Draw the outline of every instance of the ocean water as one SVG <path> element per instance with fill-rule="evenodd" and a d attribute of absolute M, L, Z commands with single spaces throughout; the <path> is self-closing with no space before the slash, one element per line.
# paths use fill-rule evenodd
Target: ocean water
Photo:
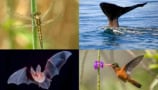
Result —
<path fill-rule="evenodd" d="M 79 46 L 80 44 L 80 49 L 110 49 L 108 50 L 115 49 L 119 49 L 117 50 L 124 49 L 140 49 L 138 50 L 145 49 L 158 49 L 158 4 L 158 0 L 153 1 L 149 0 L 107 0 L 109 1 L 103 0 L 80 0 L 80 7 L 79 11 L 80 27 L 79 29 L 80 35 L 79 34 L 80 39 Z M 124 32 L 122 34 L 118 35 L 113 35 L 105 33 L 103 28 L 101 27 L 107 26 L 108 22 L 107 23 L 107 18 L 103 13 L 100 8 L 99 4 L 102 2 L 106 2 L 104 1 L 108 2 L 123 6 L 127 6 L 134 5 L 134 4 L 148 2 L 144 7 L 139 7 L 123 15 L 119 18 L 119 25 L 123 28 L 125 28 L 120 32 Z"/>

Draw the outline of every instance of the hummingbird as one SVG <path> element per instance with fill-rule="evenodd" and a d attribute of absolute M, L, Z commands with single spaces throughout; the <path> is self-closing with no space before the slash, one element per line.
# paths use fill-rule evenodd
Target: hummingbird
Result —
<path fill-rule="evenodd" d="M 105 64 L 105 65 L 110 66 L 112 67 L 116 74 L 118 78 L 125 82 L 127 82 L 127 81 L 132 84 L 138 88 L 141 88 L 142 85 L 130 77 L 131 72 L 133 69 L 135 67 L 140 63 L 144 56 L 145 55 L 139 55 L 141 56 L 137 56 L 137 57 L 133 59 L 125 65 L 122 67 L 119 66 L 118 63 L 109 64 Z"/>

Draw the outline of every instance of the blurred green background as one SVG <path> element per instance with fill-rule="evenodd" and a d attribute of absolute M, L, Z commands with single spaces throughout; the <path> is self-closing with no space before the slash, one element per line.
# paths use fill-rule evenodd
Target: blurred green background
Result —
<path fill-rule="evenodd" d="M 101 69 L 101 76 L 100 74 L 101 80 L 101 90 L 158 90 L 158 76 L 157 78 L 158 72 L 158 52 L 155 50 L 110 50 L 101 50 L 101 60 L 107 63 L 111 63 L 116 62 L 121 66 L 125 65 L 126 64 L 131 60 L 136 57 L 140 55 L 145 55 L 145 56 L 141 63 L 138 64 L 133 70 L 131 74 L 131 77 L 135 80 L 142 84 L 142 86 L 140 89 L 127 82 L 128 83 L 125 83 L 118 79 L 113 70 L 111 67 L 105 67 L 105 65 L 103 69 Z M 94 70 L 93 65 L 95 60 L 97 60 L 97 55 L 98 51 L 96 50 L 80 50 L 80 61 L 79 76 L 80 90 L 97 90 L 97 70 Z M 156 66 L 153 66 L 154 65 Z"/>
<path fill-rule="evenodd" d="M 54 21 L 46 24 L 42 26 L 43 39 L 44 43 L 44 48 L 49 49 L 77 49 L 78 47 L 78 0 L 37 0 L 37 5 L 38 11 L 42 13 L 41 14 L 42 23 L 46 22 L 52 19 L 56 19 Z M 0 49 L 22 49 L 20 48 L 27 49 L 31 49 L 32 47 L 32 40 L 31 21 L 30 0 L 0 0 L 0 11 L 1 9 L 0 18 Z M 46 15 L 47 10 L 51 10 L 47 13 Z"/>

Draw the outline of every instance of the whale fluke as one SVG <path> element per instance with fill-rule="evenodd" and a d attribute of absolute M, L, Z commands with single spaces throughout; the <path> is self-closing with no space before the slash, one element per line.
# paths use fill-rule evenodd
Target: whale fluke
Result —
<path fill-rule="evenodd" d="M 138 7 L 143 7 L 146 3 L 147 5 L 147 2 L 145 3 L 133 5 L 134 6 L 122 7 L 114 4 L 103 2 L 99 4 L 101 5 L 100 6 L 104 14 L 108 17 L 109 27 L 110 27 L 114 28 L 119 27 L 118 18 L 122 15 Z"/>

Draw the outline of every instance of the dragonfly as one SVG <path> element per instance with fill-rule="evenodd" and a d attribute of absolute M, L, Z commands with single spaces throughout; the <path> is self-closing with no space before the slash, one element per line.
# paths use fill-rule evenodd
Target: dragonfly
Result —
<path fill-rule="evenodd" d="M 15 16 L 24 18 L 24 19 L 32 21 L 30 20 L 34 19 L 35 23 L 34 21 L 35 25 L 36 30 L 37 28 L 39 42 L 40 48 L 43 49 L 43 40 L 42 29 L 42 25 L 45 25 L 50 23 L 56 20 L 57 19 L 62 15 L 60 14 L 59 14 L 52 19 L 46 20 L 48 21 L 43 21 L 43 20 L 49 13 L 52 9 L 55 3 L 53 2 L 55 1 L 52 1 L 49 7 L 46 12 L 42 15 L 41 16 L 41 12 L 37 11 L 37 12 L 31 15 L 31 17 L 21 15 L 17 13 L 15 13 Z M 19 25 L 14 26 L 17 28 L 19 28 L 19 26 L 22 27 L 32 27 L 32 25 L 28 24 L 30 25 L 21 25 L 23 26 Z"/>
<path fill-rule="evenodd" d="M 33 14 L 33 16 L 35 20 L 34 19 L 35 23 L 35 27 L 37 28 L 38 32 L 39 39 L 40 45 L 40 46 L 43 50 L 43 43 L 42 34 L 41 27 L 41 23 L 40 14 L 42 13 L 37 12 Z"/>

